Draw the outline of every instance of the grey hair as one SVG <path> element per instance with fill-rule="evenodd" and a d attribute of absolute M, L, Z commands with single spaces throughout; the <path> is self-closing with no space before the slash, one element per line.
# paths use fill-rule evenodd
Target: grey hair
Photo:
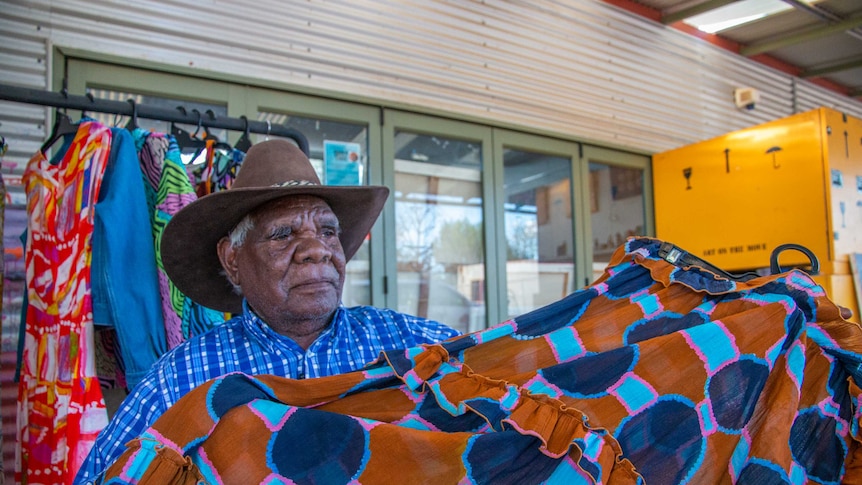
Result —
<path fill-rule="evenodd" d="M 243 245 L 248 233 L 254 228 L 254 221 L 250 214 L 248 214 L 229 232 L 228 236 L 230 243 L 232 249 L 237 249 Z M 240 296 L 243 295 L 241 287 L 232 281 L 227 275 L 226 271 L 223 269 L 219 272 L 226 278 L 233 288 L 234 293 Z"/>
<path fill-rule="evenodd" d="M 231 247 L 235 249 L 243 245 L 249 231 L 253 229 L 254 225 L 254 221 L 250 214 L 248 214 L 229 232 L 228 236 L 230 240 Z"/>

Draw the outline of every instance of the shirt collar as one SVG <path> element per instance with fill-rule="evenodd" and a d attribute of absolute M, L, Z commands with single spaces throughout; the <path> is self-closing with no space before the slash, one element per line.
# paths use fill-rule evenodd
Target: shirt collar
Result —
<path fill-rule="evenodd" d="M 243 312 L 241 318 L 245 327 L 252 338 L 258 340 L 260 344 L 269 350 L 274 351 L 278 348 L 282 348 L 286 347 L 293 351 L 302 350 L 297 343 L 290 338 L 276 332 L 253 311 L 248 304 L 247 300 L 243 297 L 242 306 Z M 312 345 L 312 346 L 323 339 L 330 338 L 332 334 L 337 334 L 340 323 L 344 319 L 345 309 L 343 303 L 340 303 L 334 314 L 331 324 L 325 329 L 321 333 Z"/>

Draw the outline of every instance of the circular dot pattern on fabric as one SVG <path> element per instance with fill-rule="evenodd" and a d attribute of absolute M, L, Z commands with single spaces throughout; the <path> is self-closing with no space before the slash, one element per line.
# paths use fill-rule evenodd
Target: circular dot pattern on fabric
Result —
<path fill-rule="evenodd" d="M 366 432 L 358 422 L 348 416 L 299 408 L 287 421 L 282 428 L 272 436 L 270 450 L 276 473 L 291 478 L 297 484 L 332 483 L 349 483 L 362 466 L 365 447 L 367 440 Z"/>
<path fill-rule="evenodd" d="M 477 466 L 471 468 L 475 473 L 471 476 L 473 483 L 484 484 L 506 484 L 545 483 L 559 464 L 556 460 L 541 453 L 538 448 L 539 440 L 533 437 L 521 435 L 513 431 L 506 431 L 501 433 L 478 435 L 473 439 L 467 452 L 467 460 Z"/>
<path fill-rule="evenodd" d="M 810 477 L 815 478 L 824 483 L 838 483 L 843 467 L 843 457 L 846 452 L 845 445 L 837 436 L 837 423 L 834 418 L 822 415 L 816 408 L 803 412 L 797 416 L 791 428 L 791 433 L 789 442 L 792 454 L 795 460 L 803 466 Z M 822 437 L 832 437 L 826 441 Z"/>
<path fill-rule="evenodd" d="M 547 381 L 572 395 L 593 396 L 607 393 L 607 389 L 615 384 L 628 372 L 633 368 L 636 361 L 636 346 L 626 346 L 617 349 L 557 365 L 541 370 L 540 373 Z M 603 372 L 595 372 L 596 368 L 601 368 Z"/>
<path fill-rule="evenodd" d="M 748 360 L 740 360 L 729 364 L 712 376 L 708 384 L 708 393 L 717 424 L 726 430 L 739 431 L 749 421 L 757 403 L 757 399 L 768 377 L 769 368 L 764 364 Z"/>
<path fill-rule="evenodd" d="M 704 440 L 696 410 L 689 404 L 673 399 L 659 401 L 643 411 L 625 421 L 616 435 L 627 458 L 637 465 L 647 484 L 672 484 L 681 483 L 688 473 L 696 467 L 702 459 Z"/>

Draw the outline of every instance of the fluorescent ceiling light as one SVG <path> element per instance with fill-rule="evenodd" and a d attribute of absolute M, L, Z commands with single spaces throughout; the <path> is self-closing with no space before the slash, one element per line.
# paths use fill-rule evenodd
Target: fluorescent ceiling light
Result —
<path fill-rule="evenodd" d="M 686 19 L 685 22 L 704 32 L 712 34 L 784 11 L 792 9 L 791 5 L 781 0 L 742 0 Z M 802 0 L 808 3 L 815 3 L 811 0 Z"/>

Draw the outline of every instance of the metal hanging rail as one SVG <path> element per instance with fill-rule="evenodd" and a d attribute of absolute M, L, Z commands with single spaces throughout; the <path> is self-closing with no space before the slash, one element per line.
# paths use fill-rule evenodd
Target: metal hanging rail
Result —
<path fill-rule="evenodd" d="M 190 112 L 135 103 L 130 100 L 126 102 L 94 98 L 87 96 L 70 95 L 64 92 L 53 92 L 0 84 L 0 100 L 41 105 L 59 108 L 115 114 L 133 117 L 159 120 L 176 123 L 206 127 L 226 129 L 232 131 L 256 133 L 288 138 L 294 140 L 302 151 L 309 157 L 309 144 L 305 135 L 293 128 L 283 125 L 273 125 L 268 122 L 247 120 L 242 118 L 222 117 L 213 116 L 211 112 L 203 115 L 195 111 Z"/>

